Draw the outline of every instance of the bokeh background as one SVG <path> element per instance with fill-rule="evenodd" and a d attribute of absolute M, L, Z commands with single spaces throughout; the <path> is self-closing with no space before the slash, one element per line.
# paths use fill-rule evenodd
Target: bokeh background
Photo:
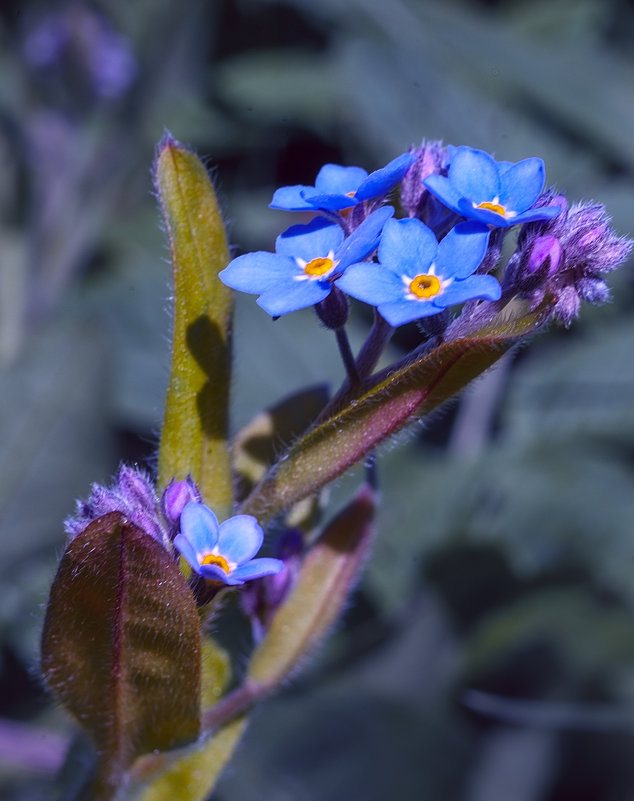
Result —
<path fill-rule="evenodd" d="M 324 161 L 377 168 L 424 138 L 481 147 L 508 161 L 538 155 L 546 161 L 548 178 L 571 198 L 605 202 L 620 234 L 634 231 L 634 5 L 626 0 L 208 0 L 125 0 L 58 2 L 7 0 L 0 10 L 0 793 L 6 801 L 53 799 L 52 777 L 73 728 L 45 695 L 37 673 L 37 646 L 47 592 L 64 540 L 62 521 L 93 481 L 106 481 L 121 459 L 152 465 L 168 370 L 170 272 L 150 176 L 154 149 L 165 128 L 209 161 L 235 250 L 271 249 L 276 235 L 298 217 L 266 208 L 276 186 L 311 182 Z M 383 451 L 379 469 L 384 498 L 374 556 L 342 622 L 312 663 L 260 710 L 213 798 L 225 801 L 380 801 L 623 801 L 634 797 L 634 288 L 631 265 L 612 277 L 613 304 L 585 310 L 569 331 L 553 330 L 502 362 L 449 408 Z M 260 407 L 305 384 L 341 379 L 333 341 L 307 311 L 273 323 L 247 296 L 237 304 L 234 428 L 246 423 Z M 415 325 L 398 330 L 391 354 L 401 354 L 418 341 Z M 359 343 L 367 327 L 367 309 L 354 307 L 350 337 Z M 358 471 L 339 482 L 331 494 L 334 508 L 359 480 Z"/>

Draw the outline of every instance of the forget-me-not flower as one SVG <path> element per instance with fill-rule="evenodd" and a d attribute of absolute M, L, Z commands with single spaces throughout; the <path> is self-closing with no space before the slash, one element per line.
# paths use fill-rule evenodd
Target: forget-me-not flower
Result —
<path fill-rule="evenodd" d="M 239 585 L 249 580 L 280 572 L 284 566 L 283 561 L 273 558 L 252 558 L 259 550 L 263 541 L 263 532 L 256 519 L 249 515 L 238 515 L 230 518 L 220 524 L 212 510 L 203 504 L 192 500 L 183 509 L 180 520 L 181 531 L 174 540 L 174 545 L 196 573 L 205 579 L 222 582 L 228 585 Z"/>
<path fill-rule="evenodd" d="M 506 162 L 497 162 L 486 152 L 468 147 L 449 147 L 450 163 L 447 176 L 431 175 L 423 181 L 426 188 L 431 192 L 446 206 L 469 220 L 475 220 L 493 227 L 505 228 L 521 223 L 551 219 L 561 213 L 558 206 L 544 206 L 534 207 L 543 187 L 545 178 L 543 161 L 538 158 L 528 158 L 516 163 Z"/>
<path fill-rule="evenodd" d="M 337 286 L 349 295 L 376 307 L 384 319 L 394 327 L 440 312 L 447 307 L 474 299 L 498 300 L 501 294 L 500 284 L 492 275 L 473 275 L 483 259 L 487 249 L 489 230 L 478 223 L 462 223 L 453 228 L 439 243 L 431 230 L 417 219 L 388 220 L 385 226 L 378 251 L 379 263 L 352 264 L 337 282 Z"/>
<path fill-rule="evenodd" d="M 335 164 L 326 164 L 319 171 L 314 186 L 298 185 L 282 187 L 275 191 L 270 208 L 292 211 L 325 211 L 338 212 L 363 202 L 386 194 L 401 180 L 415 159 L 415 153 L 406 153 L 391 161 L 384 167 L 369 174 L 362 167 L 346 167 Z"/>
<path fill-rule="evenodd" d="M 245 254 L 233 260 L 219 275 L 223 283 L 237 290 L 260 295 L 257 302 L 264 310 L 275 317 L 320 303 L 331 293 L 334 280 L 352 263 L 361 261 L 376 248 L 385 222 L 394 212 L 393 207 L 385 206 L 372 213 L 347 238 L 339 225 L 323 217 L 316 217 L 309 224 L 293 226 L 276 238 L 276 253 L 261 251 Z"/>

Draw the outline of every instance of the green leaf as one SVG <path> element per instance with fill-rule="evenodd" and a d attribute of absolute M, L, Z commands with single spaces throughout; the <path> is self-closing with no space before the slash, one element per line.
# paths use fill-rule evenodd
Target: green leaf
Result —
<path fill-rule="evenodd" d="M 255 652 L 248 670 L 248 681 L 267 689 L 277 686 L 320 641 L 341 611 L 355 583 L 366 556 L 374 527 L 375 497 L 371 487 L 364 485 L 353 500 L 328 526 L 319 540 L 311 549 L 304 560 L 295 586 L 288 599 L 277 612 L 265 638 Z"/>
<path fill-rule="evenodd" d="M 438 407 L 489 367 L 523 336 L 536 330 L 544 321 L 544 308 L 530 314 L 518 306 L 510 311 L 502 310 L 486 329 L 442 344 L 432 351 L 372 378 L 358 397 L 348 396 L 338 400 L 339 410 L 313 428 L 292 446 L 244 502 L 241 512 L 254 515 L 261 520 L 270 518 L 315 492 L 348 469 L 389 436 L 411 421 L 419 419 Z"/>
<path fill-rule="evenodd" d="M 205 739 L 179 752 L 174 758 L 164 755 L 165 765 L 157 777 L 140 789 L 134 790 L 126 796 L 126 801 L 202 801 L 208 798 L 226 764 L 231 757 L 247 723 L 246 718 L 237 718 L 216 732 L 213 737 Z"/>
<path fill-rule="evenodd" d="M 174 748 L 197 738 L 200 726 L 200 626 L 193 597 L 181 573 L 163 546 L 115 511 L 97 519 L 69 544 L 54 580 L 45 619 L 42 640 L 42 671 L 48 684 L 63 705 L 90 734 L 101 760 L 94 793 L 95 799 L 110 799 L 134 759 L 143 754 Z"/>
<path fill-rule="evenodd" d="M 222 515 L 230 512 L 232 504 L 232 482 L 227 444 L 230 367 L 231 324 L 233 307 L 232 292 L 217 279 L 218 272 L 226 266 L 229 256 L 225 232 L 213 188 L 204 166 L 197 157 L 167 136 L 160 145 L 155 168 L 156 184 L 171 249 L 174 277 L 174 307 L 172 364 L 159 452 L 159 486 L 165 486 L 173 476 L 182 480 L 189 474 L 198 482 L 205 502 Z"/>

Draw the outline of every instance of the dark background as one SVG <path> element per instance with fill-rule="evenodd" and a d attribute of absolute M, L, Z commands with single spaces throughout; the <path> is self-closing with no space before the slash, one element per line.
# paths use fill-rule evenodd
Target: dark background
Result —
<path fill-rule="evenodd" d="M 625 0 L 511 2 L 384 0 L 248 0 L 39 3 L 34 0 L 2 4 L 0 41 L 0 797 L 9 801 L 51 799 L 51 775 L 72 730 L 69 721 L 46 699 L 37 674 L 37 645 L 46 596 L 64 540 L 62 521 L 93 481 L 107 481 L 120 459 L 152 464 L 168 369 L 169 269 L 150 173 L 154 149 L 165 128 L 207 158 L 236 251 L 272 248 L 275 236 L 298 217 L 266 208 L 277 185 L 311 183 L 324 161 L 377 168 L 424 138 L 484 148 L 502 160 L 542 156 L 549 179 L 571 198 L 605 202 L 619 233 L 632 232 L 634 213 L 634 7 Z M 224 801 L 333 801 L 392 798 L 416 801 L 620 801 L 634 797 L 634 358 L 632 266 L 611 277 L 613 304 L 585 310 L 569 331 L 551 330 L 493 370 L 448 409 L 383 451 L 380 464 L 383 504 L 374 556 L 345 618 L 313 663 L 258 712 L 215 797 Z M 334 344 L 308 310 L 274 323 L 245 295 L 237 304 L 234 429 L 248 421 L 258 408 L 309 382 L 341 379 Z M 391 353 L 395 357 L 416 343 L 416 327 L 399 329 Z M 350 336 L 358 345 L 367 329 L 367 310 L 354 307 Z M 359 482 L 353 473 L 334 487 L 334 506 Z"/>

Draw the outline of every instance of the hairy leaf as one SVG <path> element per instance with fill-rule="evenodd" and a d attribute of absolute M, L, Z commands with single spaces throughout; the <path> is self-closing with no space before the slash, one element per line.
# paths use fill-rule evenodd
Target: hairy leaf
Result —
<path fill-rule="evenodd" d="M 411 421 L 418 419 L 437 408 L 490 366 L 524 335 L 531 333 L 542 324 L 545 314 L 544 310 L 533 313 L 513 309 L 513 318 L 502 312 L 486 329 L 448 341 L 397 368 L 390 368 L 367 382 L 360 396 L 348 396 L 339 400 L 336 411 L 313 428 L 290 448 L 244 502 L 241 512 L 256 515 L 260 520 L 270 518 L 317 491 L 357 462 L 377 445 Z"/>
<path fill-rule="evenodd" d="M 282 681 L 321 640 L 340 612 L 355 584 L 368 549 L 373 529 L 375 498 L 372 490 L 367 484 L 327 527 L 318 542 L 311 548 L 302 565 L 297 582 L 290 596 L 274 617 L 269 632 L 254 654 L 248 672 L 249 680 L 264 687 L 274 687 Z"/>
<path fill-rule="evenodd" d="M 174 308 L 172 362 L 159 455 L 159 485 L 164 486 L 173 477 L 183 479 L 189 474 L 198 482 L 206 503 L 222 514 L 231 510 L 232 486 L 229 455 L 227 447 L 230 374 L 230 337 L 233 306 L 232 292 L 217 279 L 218 272 L 226 266 L 229 256 L 225 233 L 214 191 L 205 167 L 195 155 L 168 137 L 161 143 L 155 168 L 156 184 L 172 254 L 174 281 Z"/>
<path fill-rule="evenodd" d="M 175 748 L 198 737 L 200 725 L 200 626 L 193 597 L 181 573 L 162 545 L 115 511 L 97 519 L 69 543 L 53 582 L 42 636 L 42 668 L 45 679 L 65 708 L 81 723 L 94 742 L 101 761 L 95 789 L 95 798 L 108 799 L 135 758 L 143 754 Z"/>
<path fill-rule="evenodd" d="M 126 797 L 130 801 L 171 801 L 177 798 L 181 801 L 204 801 L 208 796 L 240 736 L 246 724 L 246 720 L 236 720 L 210 737 L 204 738 L 190 746 L 173 752 L 143 757 L 135 766 L 131 774 L 132 785 Z M 231 677 L 229 655 L 210 638 L 204 638 L 202 652 L 202 707 L 214 705 L 224 692 Z"/>

